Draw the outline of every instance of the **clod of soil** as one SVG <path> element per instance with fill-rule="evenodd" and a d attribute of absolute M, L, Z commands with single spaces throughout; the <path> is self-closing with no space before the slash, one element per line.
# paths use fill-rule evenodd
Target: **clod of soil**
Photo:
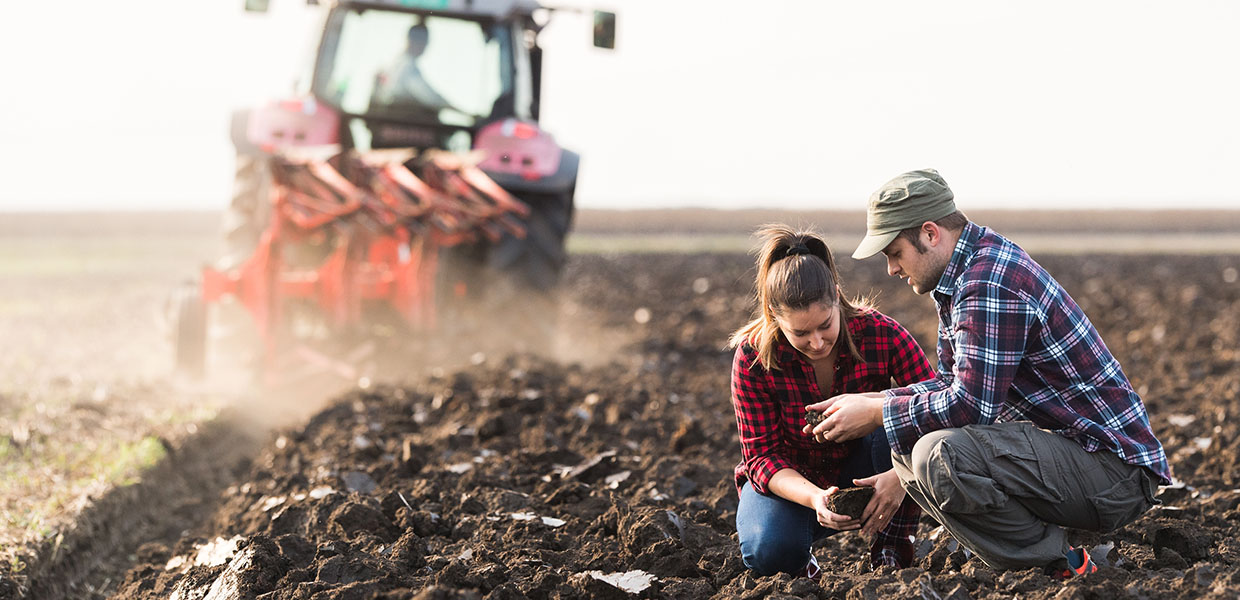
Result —
<path fill-rule="evenodd" d="M 811 410 L 806 410 L 806 414 L 805 419 L 806 423 L 812 427 L 823 421 L 826 417 L 825 413 L 823 412 Z"/>
<path fill-rule="evenodd" d="M 827 508 L 837 514 L 846 515 L 858 520 L 874 494 L 874 487 L 851 487 L 838 490 L 827 499 Z"/>

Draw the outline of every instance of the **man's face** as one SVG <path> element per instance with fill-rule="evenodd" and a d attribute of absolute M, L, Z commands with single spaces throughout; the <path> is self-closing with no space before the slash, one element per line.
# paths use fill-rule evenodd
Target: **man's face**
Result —
<path fill-rule="evenodd" d="M 924 294 L 934 289 L 946 268 L 950 255 L 944 255 L 943 249 L 924 245 L 920 251 L 916 246 L 903 237 L 898 237 L 882 251 L 887 261 L 887 270 L 889 275 L 905 278 L 917 294 Z"/>

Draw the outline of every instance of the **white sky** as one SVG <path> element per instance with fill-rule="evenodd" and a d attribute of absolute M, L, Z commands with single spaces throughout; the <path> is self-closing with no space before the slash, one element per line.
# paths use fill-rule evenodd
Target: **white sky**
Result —
<path fill-rule="evenodd" d="M 691 0 L 613 0 L 597 6 L 619 12 L 616 52 L 591 48 L 587 16 L 561 12 L 543 34 L 546 51 L 543 123 L 563 144 L 584 154 L 577 205 L 598 208 L 681 206 L 861 209 L 868 194 L 890 177 L 913 168 L 936 167 L 948 178 L 963 209 L 1009 207 L 1089 208 L 1240 207 L 1236 181 L 1240 166 L 1240 3 L 1226 0 L 959 2 L 900 0 L 865 2 Z M 0 37 L 0 174 L 0 210 L 222 208 L 230 193 L 233 154 L 228 139 L 229 110 L 285 93 L 310 48 L 318 16 L 300 0 L 273 0 L 269 15 L 245 15 L 242 0 L 44 0 L 6 5 L 6 34 Z"/>

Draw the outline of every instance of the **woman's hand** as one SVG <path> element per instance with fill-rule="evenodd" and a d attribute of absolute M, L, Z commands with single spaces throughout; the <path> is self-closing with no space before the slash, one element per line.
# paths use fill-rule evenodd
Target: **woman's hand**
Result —
<path fill-rule="evenodd" d="M 852 480 L 855 485 L 875 488 L 875 494 L 864 510 L 861 518 L 862 526 L 862 533 L 872 537 L 888 525 L 904 499 L 905 492 L 894 470 L 889 470 L 883 473 L 868 478 Z"/>
<path fill-rule="evenodd" d="M 812 503 L 817 515 L 818 523 L 825 527 L 841 531 L 855 530 L 861 527 L 861 521 L 847 516 L 838 514 L 831 511 L 827 508 L 827 498 L 838 491 L 838 487 L 832 486 L 823 492 L 814 496 Z"/>

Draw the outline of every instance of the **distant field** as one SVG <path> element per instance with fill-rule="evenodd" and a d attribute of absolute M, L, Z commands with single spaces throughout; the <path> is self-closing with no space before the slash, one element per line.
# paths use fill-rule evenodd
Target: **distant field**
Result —
<path fill-rule="evenodd" d="M 1083 234 L 1079 233 L 1045 233 L 1016 231 L 1007 232 L 1007 236 L 1033 255 L 1054 254 L 1240 254 L 1240 234 L 1218 233 L 1187 233 L 1107 232 Z M 571 254 L 608 254 L 679 252 L 748 252 L 757 245 L 756 239 L 746 234 L 669 232 L 644 234 L 634 233 L 577 232 L 569 240 L 568 246 Z M 863 236 L 860 232 L 844 234 L 825 234 L 833 252 L 849 255 Z"/>
<path fill-rule="evenodd" d="M 863 211 L 797 211 L 773 209 L 721 210 L 699 209 L 668 209 L 664 210 L 582 210 L 577 213 L 575 232 L 586 234 L 616 232 L 647 232 L 726 233 L 747 232 L 764 223 L 781 222 L 793 225 L 811 225 L 828 234 L 846 233 L 859 236 L 865 231 L 865 215 Z M 1032 232 L 1066 234 L 1111 232 L 1118 233 L 1240 234 L 1240 210 L 1148 211 L 1021 211 L 980 210 L 966 212 L 971 219 L 1002 232 Z"/>
<path fill-rule="evenodd" d="M 123 269 L 127 259 L 141 257 L 165 263 L 193 257 L 195 263 L 210 259 L 218 247 L 216 239 L 221 214 L 210 212 L 87 213 L 0 213 L 0 274 L 13 274 L 13 269 L 60 269 L 85 266 L 102 270 Z M 969 211 L 971 219 L 998 230 L 1034 253 L 1112 252 L 1121 253 L 1240 253 L 1240 210 L 1160 211 Z M 752 245 L 751 232 L 764 223 L 781 222 L 796 226 L 812 226 L 825 234 L 832 245 L 843 250 L 856 243 L 865 232 L 865 213 L 830 211 L 672 209 L 623 211 L 579 209 L 568 248 L 574 253 L 619 252 L 695 252 L 748 251 Z M 66 266 L 65 260 L 79 261 Z"/>
<path fill-rule="evenodd" d="M 1133 211 L 1123 212 L 1089 211 L 1072 212 L 970 211 L 969 217 L 1006 235 L 1033 254 L 1107 253 L 1168 253 L 1185 254 L 1240 253 L 1240 211 Z M 617 253 L 678 251 L 693 252 L 748 251 L 755 243 L 749 234 L 764 223 L 781 222 L 797 227 L 812 226 L 826 236 L 830 245 L 839 252 L 850 252 L 865 234 L 865 216 L 863 212 L 674 209 L 626 211 L 602 210 L 580 210 L 569 250 L 580 253 L 607 252 Z"/>

